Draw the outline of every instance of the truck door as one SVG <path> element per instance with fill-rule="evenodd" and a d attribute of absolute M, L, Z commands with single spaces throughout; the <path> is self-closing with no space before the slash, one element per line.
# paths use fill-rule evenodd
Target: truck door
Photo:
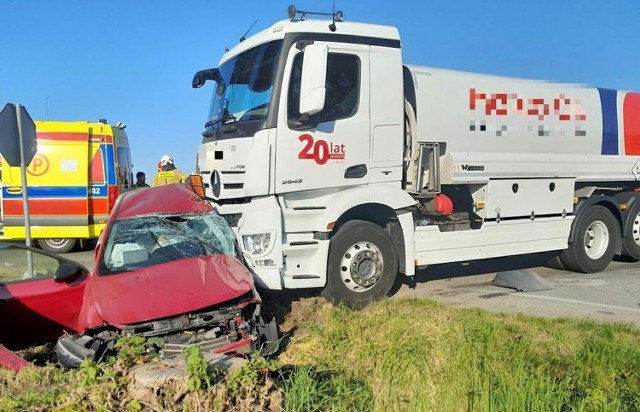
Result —
<path fill-rule="evenodd" d="M 285 70 L 278 122 L 276 154 L 275 185 L 276 193 L 339 187 L 364 184 L 368 182 L 369 156 L 369 46 L 363 45 L 317 42 L 328 46 L 327 70 L 325 86 L 326 90 L 324 107 L 321 111 L 302 120 L 299 111 L 300 89 L 304 52 L 294 46 L 290 49 Z"/>

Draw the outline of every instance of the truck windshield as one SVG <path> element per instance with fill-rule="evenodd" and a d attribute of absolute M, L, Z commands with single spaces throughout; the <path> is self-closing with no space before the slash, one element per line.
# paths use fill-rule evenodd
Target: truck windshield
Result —
<path fill-rule="evenodd" d="M 279 55 L 281 50 L 282 41 L 278 40 L 260 45 L 244 52 L 222 64 L 219 69 L 222 80 L 216 85 L 210 106 L 209 119 L 205 127 L 227 124 L 225 123 L 266 119 L 273 90 L 273 84 Z"/>

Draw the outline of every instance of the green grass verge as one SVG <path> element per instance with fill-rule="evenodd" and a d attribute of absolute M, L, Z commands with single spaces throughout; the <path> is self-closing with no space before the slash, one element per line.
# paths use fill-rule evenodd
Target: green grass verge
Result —
<path fill-rule="evenodd" d="M 295 331 L 276 362 L 257 358 L 240 370 L 227 374 L 207 370 L 195 353 L 189 362 L 190 377 L 160 387 L 134 388 L 128 369 L 136 359 L 116 360 L 107 365 L 89 365 L 70 373 L 51 367 L 32 369 L 17 374 L 0 370 L 0 410 L 18 409 L 25 410 L 219 410 L 353 411 L 374 410 L 446 411 L 640 411 L 640 331 L 632 326 L 565 319 L 544 319 L 518 315 L 495 314 L 479 310 L 450 308 L 425 299 L 396 299 L 379 302 L 360 311 L 331 307 L 319 298 L 295 301 L 291 313 L 286 315 L 282 328 Z"/>
<path fill-rule="evenodd" d="M 370 394 L 368 398 L 361 393 L 351 397 L 361 409 L 389 410 L 542 411 L 594 411 L 599 410 L 622 411 L 640 410 L 640 332 L 633 326 L 564 319 L 554 320 L 517 315 L 496 314 L 470 309 L 455 309 L 422 299 L 400 299 L 383 301 L 357 312 L 320 305 L 315 311 L 321 313 L 312 321 L 308 321 L 302 333 L 296 334 L 281 357 L 283 362 L 332 371 L 343 379 L 365 383 Z"/>

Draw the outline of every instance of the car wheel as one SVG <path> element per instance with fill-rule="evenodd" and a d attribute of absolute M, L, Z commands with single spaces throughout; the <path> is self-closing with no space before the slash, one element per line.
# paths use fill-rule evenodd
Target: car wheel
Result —
<path fill-rule="evenodd" d="M 86 360 L 91 360 L 96 361 L 100 360 L 107 350 L 108 346 L 105 342 L 87 335 L 65 335 L 59 338 L 55 348 L 56 355 L 58 362 L 63 368 L 68 369 L 78 368 Z"/>
<path fill-rule="evenodd" d="M 574 240 L 560 257 L 563 266 L 569 270 L 586 273 L 594 273 L 604 270 L 613 258 L 617 239 L 620 238 L 620 228 L 618 222 L 607 208 L 597 205 L 591 207 L 574 223 L 575 227 Z"/>
<path fill-rule="evenodd" d="M 626 225 L 625 229 L 626 236 L 622 240 L 622 255 L 626 256 L 637 261 L 640 260 L 640 198 L 636 198 L 636 199 L 631 206 L 625 224 Z"/>
<path fill-rule="evenodd" d="M 322 294 L 334 303 L 343 303 L 352 308 L 360 308 L 373 301 L 388 295 L 395 281 L 398 271 L 398 258 L 390 238 L 384 230 L 378 226 L 369 222 L 356 220 L 349 222 L 342 226 L 331 240 L 329 251 L 327 282 Z"/>
<path fill-rule="evenodd" d="M 47 238 L 45 239 L 38 239 L 38 243 L 41 248 L 46 251 L 52 253 L 66 253 L 70 251 L 76 246 L 77 240 L 68 238 Z"/>

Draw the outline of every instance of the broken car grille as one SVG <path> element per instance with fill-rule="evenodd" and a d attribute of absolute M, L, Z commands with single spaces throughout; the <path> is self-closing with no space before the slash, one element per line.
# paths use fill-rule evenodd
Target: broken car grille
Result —
<path fill-rule="evenodd" d="M 162 358 L 168 358 L 184 354 L 186 348 L 193 346 L 197 346 L 200 350 L 201 353 L 211 352 L 215 350 L 226 346 L 236 341 L 238 339 L 234 339 L 229 335 L 224 335 L 217 338 L 205 340 L 194 343 L 165 343 L 162 353 Z"/>
<path fill-rule="evenodd" d="M 205 327 L 215 324 L 223 323 L 231 319 L 241 316 L 241 309 L 236 306 L 209 311 L 205 311 L 197 313 L 192 313 L 172 318 L 163 319 L 124 326 L 124 333 L 129 336 L 134 335 L 149 337 L 168 334 L 181 331 Z"/>

